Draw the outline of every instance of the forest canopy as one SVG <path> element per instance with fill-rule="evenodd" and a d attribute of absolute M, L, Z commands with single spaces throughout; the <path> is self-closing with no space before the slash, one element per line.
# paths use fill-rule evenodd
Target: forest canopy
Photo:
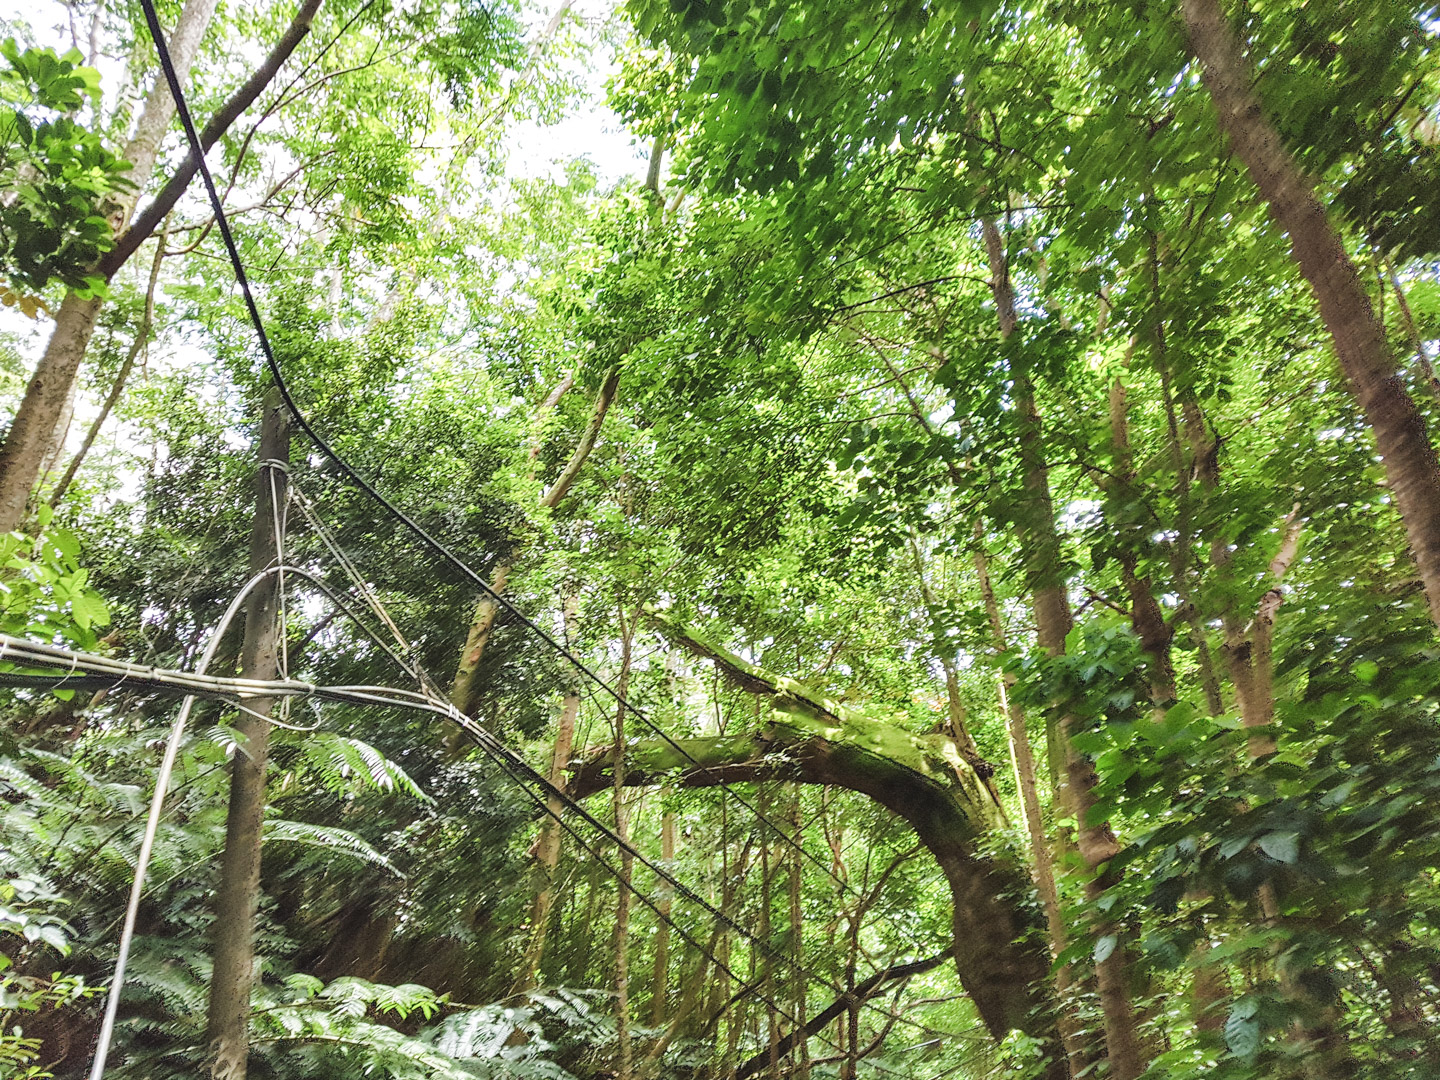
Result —
<path fill-rule="evenodd" d="M 622 1080 L 1428 1080 L 1440 1074 L 1440 228 L 1440 8 L 1397 0 L 1295 3 L 630 0 L 623 4 L 481 0 L 54 0 L 0 24 L 0 1077 Z"/>

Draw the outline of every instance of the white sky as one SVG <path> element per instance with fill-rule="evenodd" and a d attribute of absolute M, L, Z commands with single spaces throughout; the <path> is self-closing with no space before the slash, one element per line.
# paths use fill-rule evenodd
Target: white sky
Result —
<path fill-rule="evenodd" d="M 528 179 L 547 174 L 558 180 L 564 172 L 553 164 L 585 156 L 595 162 L 602 187 L 627 176 L 644 176 L 649 150 L 624 130 L 620 119 L 605 103 L 605 83 L 614 73 L 616 67 L 603 44 L 592 57 L 592 65 L 586 73 L 583 103 L 558 124 L 545 128 L 531 121 L 513 125 L 507 135 L 510 174 Z M 615 17 L 616 0 L 576 0 L 571 9 L 573 14 L 591 24 Z M 538 12 L 534 24 L 543 26 L 554 6 Z"/>

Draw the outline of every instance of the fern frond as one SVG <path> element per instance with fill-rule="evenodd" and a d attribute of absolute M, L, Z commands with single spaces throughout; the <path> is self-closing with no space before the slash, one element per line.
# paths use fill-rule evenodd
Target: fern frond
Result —
<path fill-rule="evenodd" d="M 265 822 L 264 839 L 269 842 L 293 842 L 323 849 L 350 856 L 380 867 L 400 878 L 405 877 L 390 860 L 357 835 L 344 829 L 288 820 L 269 819 Z"/>
<path fill-rule="evenodd" d="M 358 781 L 360 786 L 382 791 L 396 791 L 427 802 L 432 801 L 406 772 L 371 745 L 361 740 L 331 732 L 317 732 L 304 744 L 305 755 L 327 785 L 338 793 L 348 790 Z"/>
<path fill-rule="evenodd" d="M 47 788 L 33 777 L 11 758 L 0 759 L 0 789 L 1 793 L 7 787 L 30 799 L 44 804 L 50 801 L 50 794 Z"/>

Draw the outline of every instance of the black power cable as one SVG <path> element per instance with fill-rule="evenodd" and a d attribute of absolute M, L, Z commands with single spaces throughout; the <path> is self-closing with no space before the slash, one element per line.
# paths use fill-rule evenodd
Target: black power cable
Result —
<path fill-rule="evenodd" d="M 153 0 L 141 0 L 147 23 L 180 120 L 213 209 L 217 225 L 272 380 L 297 425 L 338 470 L 414 534 L 423 544 L 462 574 L 613 699 L 621 709 L 635 716 L 673 749 L 706 774 L 714 774 L 650 718 L 624 698 L 600 676 L 485 581 L 483 577 L 350 466 L 306 418 L 293 397 L 272 348 L 250 286 L 249 279 L 172 60 Z M 843 992 L 839 986 L 816 976 L 793 958 L 780 955 L 617 836 L 580 805 L 487 733 L 486 738 L 507 761 L 513 762 L 590 824 L 676 889 L 678 893 L 709 912 L 761 951 L 837 992 Z M 718 785 L 788 845 L 799 852 L 848 892 L 854 888 L 837 876 L 827 865 L 721 780 Z M 484 749 L 483 742 L 472 733 L 472 739 Z M 562 826 L 574 836 L 572 828 L 562 821 Z M 783 1016 L 784 1011 L 767 1002 Z"/>
<path fill-rule="evenodd" d="M 410 530 L 429 549 L 462 574 L 580 672 L 604 690 L 618 705 L 641 721 L 667 745 L 708 775 L 713 773 L 644 713 L 629 703 L 599 675 L 485 581 L 483 577 L 349 465 L 305 417 L 292 395 L 273 351 L 250 286 L 249 279 L 205 155 L 167 46 L 153 0 L 140 0 L 180 120 L 211 203 L 217 225 L 271 377 L 295 423 L 340 472 Z M 820 859 L 720 780 L 717 784 L 782 839 L 848 891 L 850 887 Z"/>

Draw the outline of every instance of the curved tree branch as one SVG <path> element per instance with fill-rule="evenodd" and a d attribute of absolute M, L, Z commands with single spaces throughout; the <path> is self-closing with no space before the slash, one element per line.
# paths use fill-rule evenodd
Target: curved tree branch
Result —
<path fill-rule="evenodd" d="M 944 873 L 952 894 L 954 939 L 952 956 L 961 980 L 986 1025 L 997 1039 L 1016 1027 L 1048 1043 L 1054 1078 L 1064 1071 L 1046 987 L 1048 956 L 1027 937 L 1033 919 L 1015 900 L 1029 890 L 1021 866 L 981 851 L 980 840 L 1002 824 L 997 807 L 953 742 L 940 735 L 919 736 L 829 700 L 790 679 L 776 677 L 652 612 L 649 618 L 673 644 L 713 661 L 725 679 L 770 702 L 772 710 L 749 729 L 714 737 L 643 741 L 626 748 L 626 785 L 678 784 L 696 788 L 773 779 L 838 786 L 864 794 L 906 820 Z M 611 747 L 601 747 L 577 758 L 568 792 L 582 799 L 611 787 Z"/>

